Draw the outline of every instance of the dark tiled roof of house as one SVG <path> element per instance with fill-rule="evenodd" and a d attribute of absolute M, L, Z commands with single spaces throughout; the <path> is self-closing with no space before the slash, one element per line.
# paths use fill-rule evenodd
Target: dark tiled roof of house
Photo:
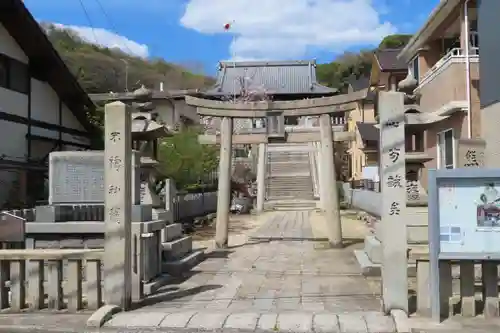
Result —
<path fill-rule="evenodd" d="M 374 55 L 380 67 L 381 71 L 392 72 L 399 71 L 403 71 L 407 70 L 408 66 L 406 63 L 397 57 L 399 53 L 400 53 L 402 49 L 389 49 L 379 50 L 375 51 Z"/>
<path fill-rule="evenodd" d="M 316 74 L 316 65 L 315 61 L 260 61 L 256 62 L 220 62 L 218 71 L 216 84 L 210 89 L 204 92 L 205 95 L 219 96 L 226 95 L 237 94 L 242 91 L 243 82 L 245 77 L 249 89 L 256 89 L 264 91 L 268 94 L 277 95 L 287 95 L 291 94 L 310 95 L 321 95 L 325 96 L 337 93 L 337 89 L 330 88 L 317 83 Z"/>
<path fill-rule="evenodd" d="M 347 80 L 347 84 L 351 86 L 354 92 L 369 88 L 370 86 L 370 81 L 369 77 L 362 76 L 358 78 L 354 77 L 356 76 L 352 76 Z M 373 102 L 375 99 L 375 93 L 369 90 L 365 99 L 364 98 L 365 102 Z"/>
<path fill-rule="evenodd" d="M 354 77 L 356 76 L 352 76 L 348 79 L 347 83 L 353 88 L 353 91 L 358 91 L 369 87 L 370 83 L 369 81 L 369 77 L 362 76 L 358 78 Z"/>
<path fill-rule="evenodd" d="M 93 109 L 95 106 L 89 97 L 77 81 L 57 52 L 43 30 L 26 7 L 22 0 L 2 0 L 0 3 L 0 22 L 17 43 L 30 60 L 30 70 L 38 77 L 45 79 L 60 97 L 87 131 L 91 133 L 95 132 L 95 128 L 90 124 L 86 115 L 86 109 Z M 57 108 L 54 112 L 58 112 Z"/>
<path fill-rule="evenodd" d="M 379 130 L 376 126 L 375 128 L 376 123 L 369 123 L 357 122 L 356 125 L 363 141 L 378 141 L 379 139 Z"/>

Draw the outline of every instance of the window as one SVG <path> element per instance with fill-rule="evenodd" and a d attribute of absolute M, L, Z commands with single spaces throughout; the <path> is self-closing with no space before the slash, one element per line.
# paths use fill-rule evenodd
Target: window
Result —
<path fill-rule="evenodd" d="M 419 80 L 419 74 L 420 76 L 419 69 L 419 61 L 418 54 L 416 57 L 411 60 L 409 65 L 409 69 L 411 73 L 417 82 L 418 84 Z"/>
<path fill-rule="evenodd" d="M 449 169 L 453 169 L 455 166 L 455 143 L 453 129 L 449 129 L 444 131 L 437 134 L 437 148 L 438 168 L 440 169 L 444 168 Z"/>
<path fill-rule="evenodd" d="M 15 91 L 23 93 L 28 93 L 29 89 L 29 73 L 27 65 L 24 64 L 15 60 L 10 60 L 9 77 L 9 88 Z"/>
<path fill-rule="evenodd" d="M 405 133 L 405 148 L 407 152 L 423 152 L 424 150 L 424 132 L 420 130 L 421 131 L 413 130 L 406 130 Z"/>
<path fill-rule="evenodd" d="M 8 89 L 27 94 L 29 90 L 30 73 L 27 65 L 20 62 L 14 59 L 8 57 L 0 53 L 0 87 Z"/>
<path fill-rule="evenodd" d="M 7 87 L 8 77 L 8 64 L 5 58 L 2 58 L 0 55 L 0 87 Z"/>

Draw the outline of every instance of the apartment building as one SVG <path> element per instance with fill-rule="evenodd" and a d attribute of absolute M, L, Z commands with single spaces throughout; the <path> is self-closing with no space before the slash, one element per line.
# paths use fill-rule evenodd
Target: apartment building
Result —
<path fill-rule="evenodd" d="M 407 63 L 409 73 L 418 82 L 414 93 L 419 96 L 418 106 L 413 110 L 407 112 L 419 121 L 412 122 L 407 120 L 406 131 L 408 156 L 413 156 L 416 164 L 421 163 L 422 167 L 418 169 L 416 175 L 423 187 L 427 188 L 427 169 L 432 168 L 457 168 L 457 149 L 459 140 L 465 138 L 478 138 L 481 134 L 481 121 L 479 97 L 479 41 L 477 31 L 477 0 L 442 0 L 432 12 L 429 18 L 398 55 L 398 59 Z"/>
<path fill-rule="evenodd" d="M 406 63 L 398 59 L 397 56 L 402 49 L 388 49 L 375 51 L 373 55 L 370 77 L 351 78 L 348 82 L 348 93 L 365 89 L 369 89 L 369 93 L 366 99 L 359 102 L 357 108 L 349 113 L 348 126 L 349 131 L 356 133 L 354 141 L 350 142 L 349 151 L 350 180 L 370 179 L 374 181 L 378 181 L 379 175 L 378 168 L 379 154 L 378 150 L 379 132 L 377 125 L 377 120 L 376 95 L 377 91 L 384 90 L 396 89 L 397 83 L 405 78 L 408 70 Z"/>
<path fill-rule="evenodd" d="M 378 150 L 377 146 L 378 136 L 378 129 L 374 126 L 376 123 L 374 105 L 374 94 L 371 90 L 366 99 L 358 102 L 357 108 L 349 113 L 348 120 L 348 131 L 355 133 L 355 140 L 349 142 L 349 147 L 348 151 L 349 157 L 349 178 L 352 180 L 357 180 L 365 178 L 370 178 L 370 171 L 378 169 Z M 347 89 L 349 93 L 369 88 L 369 77 L 364 77 L 356 78 L 354 77 L 347 81 Z"/>

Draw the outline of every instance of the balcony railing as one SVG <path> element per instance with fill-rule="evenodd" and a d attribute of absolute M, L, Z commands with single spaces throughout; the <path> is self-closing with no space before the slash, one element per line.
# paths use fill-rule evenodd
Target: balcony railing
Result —
<path fill-rule="evenodd" d="M 454 63 L 464 63 L 466 56 L 464 50 L 460 48 L 453 48 L 440 59 L 436 63 L 420 80 L 419 87 L 421 87 L 432 80 L 434 78 L 451 64 Z M 471 62 L 478 62 L 479 58 L 479 47 L 471 47 L 469 51 L 469 58 Z"/>

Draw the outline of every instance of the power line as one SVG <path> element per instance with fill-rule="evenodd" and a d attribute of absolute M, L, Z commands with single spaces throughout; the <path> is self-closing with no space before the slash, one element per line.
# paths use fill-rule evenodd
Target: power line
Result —
<path fill-rule="evenodd" d="M 100 9 L 103 13 L 107 21 L 111 28 L 114 33 L 117 33 L 118 30 L 116 28 L 113 21 L 110 16 L 105 9 L 100 0 L 95 0 L 97 3 Z M 126 48 L 130 55 L 135 53 L 131 51 L 131 50 L 126 43 L 123 43 L 123 46 Z"/>
<path fill-rule="evenodd" d="M 97 44 L 99 44 L 96 33 L 95 34 L 94 26 L 90 17 L 89 13 L 86 8 L 83 2 L 83 0 L 79 0 L 80 6 L 81 6 L 83 10 L 87 20 L 91 28 L 92 33 L 94 37 L 96 45 Z"/>

